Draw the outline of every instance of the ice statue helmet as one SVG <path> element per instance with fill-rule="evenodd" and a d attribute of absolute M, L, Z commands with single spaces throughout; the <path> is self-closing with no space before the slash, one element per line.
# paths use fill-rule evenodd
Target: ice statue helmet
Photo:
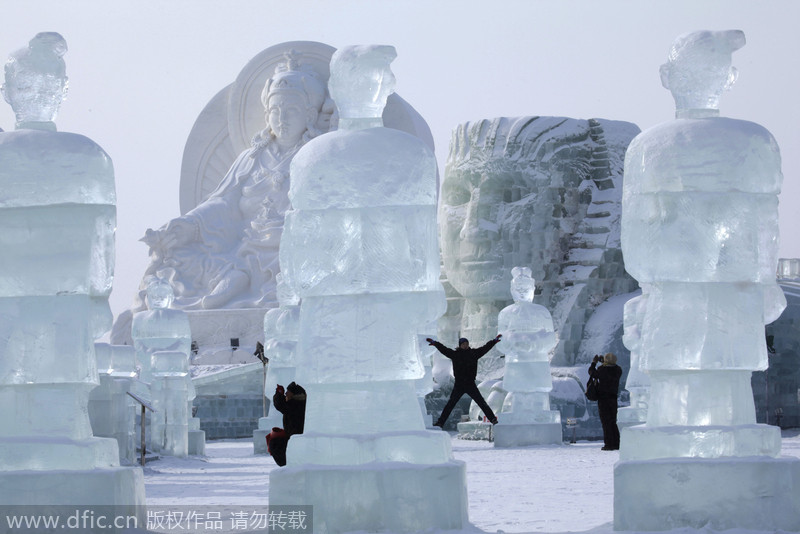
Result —
<path fill-rule="evenodd" d="M 30 41 L 28 46 L 11 54 L 5 65 L 4 72 L 4 83 L 1 89 L 5 99 L 12 107 L 15 113 L 18 128 L 27 123 L 46 123 L 54 121 L 67 92 L 68 82 L 63 56 L 67 50 L 66 42 L 60 34 L 53 32 L 43 32 L 38 34 Z"/>
<path fill-rule="evenodd" d="M 174 293 L 172 287 L 169 282 L 161 278 L 154 278 L 147 284 L 147 304 L 149 309 L 166 309 L 170 307 L 174 298 Z"/>
<path fill-rule="evenodd" d="M 310 65 L 301 64 L 301 55 L 296 52 L 290 52 L 285 55 L 285 62 L 277 66 L 274 75 L 267 80 L 261 95 L 262 104 L 267 108 L 270 97 L 282 93 L 298 93 L 304 96 L 309 107 L 319 111 L 325 101 L 326 93 L 324 85 L 318 78 L 316 73 Z"/>
<path fill-rule="evenodd" d="M 352 46 L 337 50 L 331 57 L 329 89 L 331 96 L 336 103 L 341 119 L 356 118 L 381 118 L 388 96 L 394 92 L 396 80 L 389 66 L 397 55 L 394 47 L 387 45 L 364 45 L 362 46 Z"/>
<path fill-rule="evenodd" d="M 718 110 L 720 98 L 723 92 L 731 87 L 736 80 L 738 72 L 731 64 L 732 53 L 745 45 L 745 34 L 740 30 L 728 30 L 724 31 L 698 31 L 682 35 L 676 38 L 670 49 L 667 62 L 660 67 L 662 85 L 671 91 L 676 104 L 678 118 L 692 115 L 690 110 Z"/>
<path fill-rule="evenodd" d="M 512 297 L 515 303 L 522 302 L 532 302 L 534 297 L 535 289 L 535 282 L 532 276 L 532 272 L 531 268 L 518 266 L 511 269 L 512 280 L 510 287 Z"/>

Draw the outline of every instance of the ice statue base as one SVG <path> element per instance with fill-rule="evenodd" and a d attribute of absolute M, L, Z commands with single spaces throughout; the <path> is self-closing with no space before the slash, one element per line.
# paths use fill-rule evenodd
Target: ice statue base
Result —
<path fill-rule="evenodd" d="M 0 472 L 0 501 L 7 511 L 9 507 L 22 506 L 30 512 L 29 506 L 65 506 L 85 507 L 96 517 L 101 514 L 108 516 L 135 516 L 139 526 L 146 525 L 144 478 L 140 467 L 114 467 L 85 470 L 12 471 Z M 81 532 L 93 532 L 114 533 L 118 530 L 106 528 L 101 529 L 81 528 Z M 32 513 L 41 514 L 41 510 Z"/>
<path fill-rule="evenodd" d="M 779 530 L 800 531 L 800 459 L 792 458 L 751 457 L 747 458 L 677 458 L 643 461 L 619 461 L 614 468 L 614 529 L 624 531 L 660 531 L 685 528 L 718 530 L 737 529 L 768 531 Z"/>
<path fill-rule="evenodd" d="M 620 460 L 649 460 L 679 456 L 707 458 L 765 456 L 776 457 L 781 453 L 781 435 L 779 427 L 762 424 L 750 424 L 734 426 L 673 426 L 653 427 L 645 425 L 632 426 L 627 428 L 621 427 L 621 441 Z"/>
<path fill-rule="evenodd" d="M 379 532 L 418 532 L 436 530 L 462 530 L 468 526 L 466 472 L 464 462 L 451 460 L 445 463 L 432 465 L 411 464 L 400 462 L 375 463 L 368 465 L 309 465 L 289 466 L 273 470 L 270 474 L 269 506 L 313 505 L 313 531 L 334 534 L 356 531 Z"/>
<path fill-rule="evenodd" d="M 199 430 L 188 430 L 188 454 L 194 456 L 205 456 L 205 431 Z"/>
<path fill-rule="evenodd" d="M 187 315 L 189 319 L 193 340 L 197 343 L 198 353 L 192 360 L 192 364 L 244 364 L 254 362 L 251 347 L 255 348 L 257 341 L 263 340 L 264 333 L 263 328 L 264 315 L 267 310 L 263 308 L 245 309 L 187 310 Z M 232 347 L 231 339 L 237 339 L 240 346 L 249 350 L 237 350 Z"/>
<path fill-rule="evenodd" d="M 493 430 L 495 447 L 519 447 L 532 445 L 559 444 L 563 443 L 562 426 L 560 423 L 538 423 L 522 424 L 504 423 L 502 422 L 494 426 Z"/>
<path fill-rule="evenodd" d="M 458 433 L 456 438 L 467 440 L 483 440 L 492 441 L 493 437 L 493 426 L 490 422 L 474 421 L 469 421 L 465 422 L 458 422 L 457 427 Z"/>

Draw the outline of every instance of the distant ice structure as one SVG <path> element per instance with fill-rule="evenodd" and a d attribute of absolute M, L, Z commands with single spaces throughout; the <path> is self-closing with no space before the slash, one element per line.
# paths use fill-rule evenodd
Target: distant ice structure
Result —
<path fill-rule="evenodd" d="M 425 372 L 417 350 L 417 334 L 444 313 L 445 297 L 441 286 L 436 223 L 436 164 L 432 151 L 415 136 L 382 126 L 381 111 L 396 82 L 389 66 L 396 54 L 391 46 L 355 46 L 337 50 L 331 61 L 330 91 L 340 111 L 339 130 L 310 141 L 294 158 L 291 170 L 291 202 L 281 244 L 281 271 L 301 299 L 296 381 L 308 390 L 305 433 L 290 438 L 287 454 L 288 466 L 270 472 L 270 505 L 313 504 L 315 529 L 330 533 L 353 531 L 416 532 L 431 529 L 459 530 L 467 526 L 465 464 L 453 460 L 449 434 L 425 429 L 415 388 Z"/>
<path fill-rule="evenodd" d="M 186 353 L 178 351 L 157 351 L 152 354 L 152 367 L 151 390 L 153 398 L 153 406 L 157 410 L 152 416 L 154 422 L 152 432 L 160 453 L 167 456 L 186 457 L 189 453 L 189 429 L 188 420 L 191 414 L 187 400 L 190 395 L 189 388 L 193 388 L 189 371 L 189 359 Z"/>
<path fill-rule="evenodd" d="M 38 33 L 25 48 L 13 53 L 5 65 L 2 93 L 16 114 L 16 131 L 0 133 L 0 313 L 0 448 L 0 504 L 9 505 L 113 505 L 118 512 L 142 516 L 144 501 L 143 477 L 140 468 L 120 467 L 118 445 L 114 439 L 93 437 L 87 408 L 90 393 L 99 383 L 93 342 L 110 328 L 112 318 L 108 302 L 114 270 L 115 188 L 112 160 L 96 143 L 79 134 L 57 132 L 54 120 L 68 88 L 63 57 L 68 47 L 61 34 Z"/>
<path fill-rule="evenodd" d="M 277 289 L 280 306 L 267 311 L 264 318 L 264 353 L 269 360 L 263 390 L 264 395 L 271 401 L 277 385 L 286 386 L 295 380 L 296 367 L 295 350 L 297 344 L 300 313 L 299 299 L 283 280 L 283 274 L 277 273 Z M 253 431 L 254 454 L 267 454 L 266 437 L 273 427 L 283 427 L 282 414 L 270 406 L 268 414 L 258 420 L 258 428 Z"/>
<path fill-rule="evenodd" d="M 107 437 L 116 438 L 118 445 L 121 464 L 133 465 L 136 461 L 135 408 L 135 400 L 127 393 L 131 391 L 136 374 L 134 349 L 130 346 L 113 346 L 106 343 L 95 343 L 95 350 L 100 383 L 90 394 L 88 408 L 93 434 L 99 437 Z"/>
<path fill-rule="evenodd" d="M 786 302 L 776 282 L 778 239 L 778 196 L 782 179 L 779 150 L 770 132 L 755 123 L 719 117 L 718 99 L 737 77 L 731 65 L 731 53 L 745 44 L 743 31 L 695 32 L 678 37 L 672 45 L 667 63 L 661 67 L 662 82 L 675 96 L 677 119 L 651 128 L 634 139 L 627 151 L 623 197 L 622 244 L 628 271 L 645 287 L 646 297 L 641 326 L 640 365 L 651 377 L 650 400 L 646 425 L 623 428 L 619 463 L 615 467 L 615 530 L 663 530 L 687 528 L 774 530 L 800 531 L 800 460 L 780 457 L 781 437 L 779 428 L 756 423 L 751 378 L 752 371 L 767 368 L 764 325 L 778 318 Z"/>
<path fill-rule="evenodd" d="M 562 443 L 561 413 L 550 409 L 550 393 L 552 386 L 550 367 L 551 350 L 557 345 L 551 314 L 545 307 L 534 303 L 535 282 L 531 276 L 531 268 L 515 266 L 512 270 L 511 293 L 515 302 L 501 310 L 498 319 L 498 333 L 504 337 L 502 350 L 505 354 L 505 365 L 503 386 L 509 393 L 505 398 L 503 410 L 498 416 L 499 422 L 494 428 L 494 443 L 496 447 L 505 447 Z"/>
<path fill-rule="evenodd" d="M 650 379 L 648 374 L 641 369 L 640 362 L 642 327 L 647 299 L 647 291 L 644 287 L 641 294 L 632 298 L 625 303 L 624 310 L 624 329 L 623 342 L 630 352 L 630 367 L 624 387 L 630 394 L 630 404 L 618 410 L 617 422 L 620 427 L 643 423 L 646 421 L 647 411 L 649 403 Z"/>
<path fill-rule="evenodd" d="M 160 351 L 177 352 L 184 354 L 188 366 L 190 356 L 192 335 L 188 317 L 185 311 L 171 308 L 174 297 L 172 287 L 165 279 L 151 278 L 147 287 L 147 303 L 150 309 L 134 315 L 132 323 L 132 339 L 140 369 L 137 393 L 144 398 L 152 401 L 156 412 L 149 416 L 150 431 L 145 434 L 149 436 L 149 447 L 158 453 L 165 445 L 166 433 L 166 413 L 159 404 L 164 401 L 160 387 L 166 384 L 166 380 L 156 380 L 156 372 L 154 354 Z M 188 421 L 190 437 L 188 454 L 197 455 L 203 454 L 205 442 L 204 432 L 199 429 L 199 420 L 192 418 Z M 195 397 L 194 387 L 189 379 L 185 400 L 190 418 L 192 401 Z"/>
<path fill-rule="evenodd" d="M 453 342 L 461 336 L 471 339 L 488 339 L 496 335 L 498 312 L 513 301 L 509 292 L 512 267 L 529 266 L 542 294 L 536 299 L 552 313 L 558 341 L 553 360 L 554 366 L 570 366 L 589 361 L 594 353 L 584 354 L 585 327 L 592 315 L 612 297 L 635 291 L 637 282 L 625 273 L 619 240 L 619 227 L 623 159 L 628 143 L 641 130 L 632 123 L 599 119 L 580 120 L 562 117 L 529 117 L 488 119 L 460 125 L 453 133 L 442 188 L 440 219 L 444 270 L 452 290 L 448 292 L 448 314 L 440 322 L 440 340 Z M 504 363 L 495 349 L 480 361 L 479 378 L 501 378 Z M 617 347 L 603 347 L 608 351 L 618 352 Z"/>

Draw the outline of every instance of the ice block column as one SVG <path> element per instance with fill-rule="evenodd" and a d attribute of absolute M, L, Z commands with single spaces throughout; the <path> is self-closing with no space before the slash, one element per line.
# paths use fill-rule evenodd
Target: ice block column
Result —
<path fill-rule="evenodd" d="M 662 82 L 673 94 L 677 108 L 676 119 L 645 131 L 633 140 L 626 155 L 623 197 L 622 244 L 627 270 L 646 288 L 647 296 L 642 318 L 639 366 L 650 375 L 651 389 L 646 424 L 623 429 L 619 462 L 615 467 L 615 530 L 660 530 L 682 528 L 800 530 L 800 459 L 780 458 L 781 437 L 779 428 L 757 424 L 750 380 L 753 371 L 767 368 L 764 325 L 777 319 L 786 303 L 775 277 L 778 246 L 778 199 L 782 178 L 778 146 L 769 131 L 751 122 L 719 117 L 719 96 L 737 77 L 731 65 L 731 53 L 745 44 L 742 31 L 697 32 L 677 37 L 671 48 L 668 61 L 661 69 Z"/>
<path fill-rule="evenodd" d="M 298 335 L 300 310 L 299 299 L 283 280 L 283 276 L 280 272 L 277 276 L 277 290 L 280 307 L 267 310 L 264 319 L 265 356 L 269 359 L 264 387 L 264 394 L 271 401 L 278 384 L 286 386 L 295 380 L 295 351 Z M 266 437 L 273 427 L 283 427 L 282 414 L 270 405 L 267 417 L 259 418 L 258 427 L 253 433 L 254 454 L 267 454 Z"/>
<path fill-rule="evenodd" d="M 140 370 L 139 384 L 140 389 L 136 392 L 152 402 L 158 411 L 150 416 L 149 446 L 150 449 L 158 452 L 163 444 L 157 438 L 164 435 L 164 412 L 158 407 L 161 397 L 160 388 L 165 382 L 153 380 L 153 353 L 160 351 L 176 351 L 184 354 L 188 363 L 191 349 L 191 328 L 186 312 L 171 308 L 174 297 L 172 287 L 166 280 L 154 278 L 147 284 L 147 300 L 148 310 L 135 314 L 132 323 L 132 337 Z M 196 421 L 188 421 L 191 426 L 190 435 L 191 447 L 188 454 L 203 454 L 205 438 Z M 193 384 L 189 383 L 186 398 L 188 413 L 191 418 L 191 402 L 195 396 Z"/>
<path fill-rule="evenodd" d="M 89 393 L 99 383 L 93 342 L 110 329 L 112 318 L 108 302 L 113 277 L 115 216 L 115 187 L 112 161 L 102 148 L 85 136 L 57 131 L 54 120 L 67 89 L 64 58 L 67 44 L 58 33 L 40 33 L 30 41 L 29 46 L 12 54 L 5 66 L 2 92 L 14 110 L 18 129 L 0 135 L 0 318 L 0 485 L 0 500 L 4 505 L 73 504 L 132 506 L 144 504 L 143 476 L 139 468 L 120 467 L 117 443 L 114 439 L 93 437 L 88 412 Z"/>
<path fill-rule="evenodd" d="M 152 356 L 152 374 L 153 391 L 157 393 L 154 404 L 158 412 L 161 424 L 153 428 L 154 440 L 160 444 L 160 451 L 163 455 L 181 457 L 189 455 L 189 418 L 190 414 L 186 400 L 189 395 L 191 380 L 189 373 L 189 362 L 187 354 L 179 351 L 157 351 Z"/>
<path fill-rule="evenodd" d="M 411 532 L 432 529 L 463 529 L 467 522 L 465 465 L 452 459 L 449 434 L 425 430 L 415 385 L 425 374 L 417 349 L 417 334 L 445 312 L 446 301 L 440 278 L 436 217 L 436 165 L 433 153 L 417 137 L 382 126 L 381 113 L 395 81 L 389 65 L 396 55 L 393 46 L 360 46 L 338 49 L 331 61 L 330 92 L 340 111 L 339 130 L 311 140 L 292 160 L 290 194 L 292 209 L 287 214 L 280 250 L 281 272 L 301 299 L 296 381 L 307 390 L 305 433 L 289 439 L 286 467 L 272 471 L 270 478 L 270 505 L 313 504 L 315 529 L 328 532 L 369 531 Z"/>
<path fill-rule="evenodd" d="M 630 395 L 630 405 L 619 409 L 617 421 L 620 427 L 629 426 L 645 423 L 649 405 L 650 377 L 641 367 L 640 363 L 641 339 L 641 331 L 647 300 L 647 288 L 643 287 L 642 294 L 629 300 L 625 303 L 623 316 L 624 324 L 623 343 L 630 352 L 630 368 L 625 385 Z"/>
<path fill-rule="evenodd" d="M 550 409 L 550 392 L 552 388 L 552 379 L 550 369 L 550 360 L 556 341 L 552 316 L 546 307 L 533 303 L 536 283 L 531 276 L 532 272 L 529 267 L 513 267 L 512 271 L 511 294 L 515 302 L 505 308 L 498 314 L 498 332 L 503 336 L 502 351 L 506 354 L 503 387 L 509 392 L 505 399 L 502 412 L 498 415 L 499 423 L 494 428 L 494 443 L 496 447 L 504 447 L 562 443 L 562 431 L 560 411 Z"/>
<path fill-rule="evenodd" d="M 135 461 L 135 401 L 128 395 L 135 375 L 135 355 L 133 347 L 96 342 L 95 347 L 100 385 L 91 392 L 88 409 L 94 436 L 116 438 L 118 445 L 121 464 L 133 465 Z"/>

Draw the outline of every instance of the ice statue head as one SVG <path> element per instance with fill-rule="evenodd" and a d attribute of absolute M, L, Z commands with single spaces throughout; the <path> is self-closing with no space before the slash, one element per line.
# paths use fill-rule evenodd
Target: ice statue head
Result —
<path fill-rule="evenodd" d="M 266 83 L 261 96 L 265 111 L 265 118 L 270 136 L 282 146 L 292 147 L 321 133 L 316 124 L 321 109 L 326 99 L 325 87 L 311 67 L 300 63 L 298 54 L 289 53 L 286 58 L 286 62 L 278 67 L 274 75 Z"/>
<path fill-rule="evenodd" d="M 731 87 L 736 80 L 738 72 L 731 64 L 733 52 L 745 45 L 745 34 L 739 30 L 728 30 L 724 31 L 698 31 L 677 37 L 671 47 L 667 62 L 661 66 L 660 71 L 663 86 L 671 91 L 676 104 L 676 117 L 681 118 L 712 116 L 718 115 L 720 98 L 723 92 Z"/>
<path fill-rule="evenodd" d="M 174 298 L 174 293 L 172 287 L 169 282 L 160 278 L 154 278 L 147 286 L 147 305 L 150 310 L 161 309 L 166 309 L 170 307 Z"/>
<path fill-rule="evenodd" d="M 535 281 L 531 276 L 532 270 L 528 267 L 514 267 L 511 271 L 512 279 L 510 288 L 512 297 L 515 303 L 533 302 L 535 290 Z"/>
<path fill-rule="evenodd" d="M 397 56 L 394 46 L 385 45 L 347 46 L 336 51 L 331 58 L 330 68 L 329 91 L 339 110 L 340 126 L 346 127 L 348 119 L 380 119 L 388 97 L 394 90 L 396 81 L 389 65 Z"/>
<path fill-rule="evenodd" d="M 67 93 L 68 83 L 63 55 L 67 52 L 66 42 L 60 34 L 53 32 L 44 32 L 36 35 L 29 43 L 28 47 L 12 53 L 5 65 L 4 74 L 4 83 L 1 89 L 5 100 L 11 105 L 16 117 L 17 128 L 54 128 L 52 124 Z"/>

